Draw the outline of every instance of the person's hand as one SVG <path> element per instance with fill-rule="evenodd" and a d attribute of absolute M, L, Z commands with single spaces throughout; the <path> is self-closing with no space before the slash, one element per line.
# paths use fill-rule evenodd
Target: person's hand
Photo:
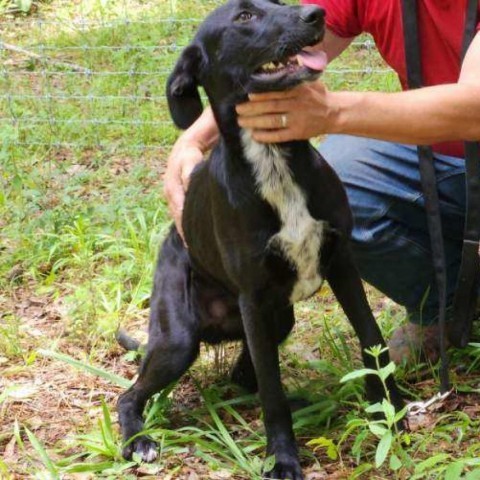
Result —
<path fill-rule="evenodd" d="M 253 137 L 256 141 L 267 143 L 278 143 L 287 141 L 308 139 L 326 133 L 331 133 L 336 109 L 331 99 L 332 95 L 320 81 L 303 84 L 288 91 L 254 94 L 249 95 L 250 102 L 237 105 L 238 122 L 241 127 L 251 129 Z"/>
<path fill-rule="evenodd" d="M 218 141 L 219 133 L 211 108 L 207 107 L 200 116 L 180 137 L 174 145 L 167 162 L 167 168 L 164 177 L 164 190 L 170 211 L 178 231 L 185 244 L 184 234 L 182 227 L 182 216 L 185 197 L 189 182 L 190 176 L 195 166 L 204 159 L 204 155 Z"/>
<path fill-rule="evenodd" d="M 182 216 L 185 197 L 192 171 L 197 164 L 203 160 L 204 156 L 200 145 L 193 141 L 180 137 L 180 139 L 176 142 L 168 159 L 167 164 L 167 168 L 164 177 L 164 190 L 167 200 L 170 212 L 173 218 L 178 231 L 185 244 L 184 234 L 182 227 Z"/>

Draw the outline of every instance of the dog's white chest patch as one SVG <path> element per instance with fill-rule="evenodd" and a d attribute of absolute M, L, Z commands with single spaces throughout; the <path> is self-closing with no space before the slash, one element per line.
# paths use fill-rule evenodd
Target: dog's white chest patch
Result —
<path fill-rule="evenodd" d="M 282 251 L 288 261 L 295 267 L 298 277 L 290 297 L 292 303 L 308 297 L 320 288 L 323 281 L 319 273 L 320 252 L 324 233 L 324 222 L 315 220 L 309 213 L 305 196 L 301 189 L 294 181 L 286 159 L 278 147 L 259 143 L 253 140 L 249 131 L 242 129 L 242 140 L 245 156 L 248 161 L 252 166 L 258 189 L 261 195 L 278 213 L 281 221 L 281 230 L 270 239 L 269 244 Z"/>

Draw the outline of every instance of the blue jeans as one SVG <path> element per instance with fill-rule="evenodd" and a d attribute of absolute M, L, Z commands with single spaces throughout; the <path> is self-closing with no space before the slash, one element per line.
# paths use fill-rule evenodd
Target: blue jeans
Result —
<path fill-rule="evenodd" d="M 431 257 L 430 243 L 419 171 L 416 147 L 344 135 L 331 135 L 318 146 L 320 152 L 337 173 L 345 186 L 354 217 L 354 227 L 352 235 L 353 252 L 362 278 L 399 304 L 405 307 L 410 321 L 418 324 L 427 325 L 435 323 L 438 317 L 438 298 Z M 436 154 L 435 158 L 447 263 L 447 284 L 448 304 L 452 303 L 461 256 L 465 206 L 465 172 L 463 159 Z"/>

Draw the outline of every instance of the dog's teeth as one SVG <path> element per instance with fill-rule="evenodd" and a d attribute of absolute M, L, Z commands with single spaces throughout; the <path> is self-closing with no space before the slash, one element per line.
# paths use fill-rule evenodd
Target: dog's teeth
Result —
<path fill-rule="evenodd" d="M 263 65 L 262 69 L 267 71 L 274 70 L 277 68 L 273 62 L 266 63 L 268 64 Z"/>
<path fill-rule="evenodd" d="M 272 73 L 291 68 L 293 66 L 297 66 L 298 62 L 296 61 L 295 57 L 294 57 L 284 61 L 272 61 L 263 65 L 260 70 L 266 73 Z"/>
<path fill-rule="evenodd" d="M 299 66 L 303 66 L 304 65 L 303 61 L 301 57 L 296 57 L 296 62 Z"/>

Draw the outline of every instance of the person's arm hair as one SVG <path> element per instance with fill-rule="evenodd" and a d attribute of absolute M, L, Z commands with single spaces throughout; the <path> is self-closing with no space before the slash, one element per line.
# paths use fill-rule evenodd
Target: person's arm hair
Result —
<path fill-rule="evenodd" d="M 237 106 L 240 127 L 252 129 L 253 138 L 259 142 L 274 143 L 315 137 L 323 134 L 340 133 L 402 143 L 419 144 L 431 144 L 454 140 L 480 140 L 480 33 L 477 34 L 469 49 L 461 70 L 461 75 L 458 83 L 421 88 L 416 90 L 392 93 L 368 92 L 328 91 L 322 82 L 305 83 L 289 91 L 263 93 L 250 96 L 250 101 Z M 286 127 L 282 119 L 286 119 Z"/>
<path fill-rule="evenodd" d="M 478 84 L 480 81 L 480 32 L 478 32 L 472 42 L 466 53 L 466 55 L 462 67 L 459 80 L 459 83 L 469 83 Z"/>
<path fill-rule="evenodd" d="M 463 63 L 458 83 L 427 87 L 416 90 L 395 93 L 357 92 L 331 92 L 329 102 L 332 107 L 330 133 L 345 133 L 391 141 L 415 144 L 430 144 L 444 141 L 459 140 L 480 140 L 480 33 L 476 34 Z"/>

